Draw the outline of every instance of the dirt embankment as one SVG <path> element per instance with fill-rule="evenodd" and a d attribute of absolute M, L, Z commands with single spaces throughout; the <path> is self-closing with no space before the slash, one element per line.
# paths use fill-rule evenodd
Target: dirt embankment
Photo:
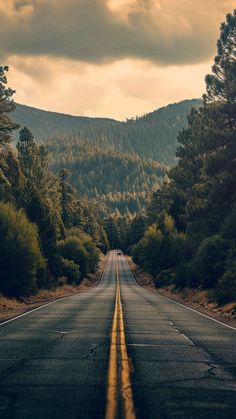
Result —
<path fill-rule="evenodd" d="M 181 290 L 177 290 L 172 286 L 165 288 L 161 288 L 157 289 L 154 284 L 152 276 L 142 270 L 139 266 L 135 264 L 130 257 L 127 257 L 128 262 L 131 270 L 138 284 L 143 287 L 151 291 L 164 296 L 185 305 L 231 326 L 236 327 L 236 302 L 227 304 L 223 306 L 218 306 L 216 302 L 211 299 L 208 291 L 204 290 L 195 290 L 186 288 Z"/>
<path fill-rule="evenodd" d="M 83 292 L 87 291 L 91 288 L 97 286 L 100 281 L 105 265 L 107 258 L 107 256 L 102 255 L 99 264 L 97 271 L 87 277 L 77 286 L 68 285 L 64 285 L 55 289 L 50 290 L 44 289 L 40 290 L 36 295 L 18 300 L 11 298 L 7 298 L 0 295 L 0 323 L 4 321 L 31 310 L 40 306 L 51 302 L 61 298 L 73 295 Z"/>

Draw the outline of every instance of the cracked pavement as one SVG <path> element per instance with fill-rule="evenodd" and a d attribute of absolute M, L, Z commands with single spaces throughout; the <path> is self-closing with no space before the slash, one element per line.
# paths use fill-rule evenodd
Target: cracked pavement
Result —
<path fill-rule="evenodd" d="M 86 292 L 59 301 L 0 326 L 0 419 L 64 419 L 104 418 L 110 337 L 116 290 L 115 261 L 116 254 L 111 252 L 103 279 L 99 286 Z M 126 343 L 130 360 L 132 385 L 137 419 L 166 419 L 171 418 L 206 419 L 236 419 L 236 331 L 160 296 L 139 287 L 134 280 L 124 257 L 118 255 L 121 289 L 121 295 L 125 325 Z"/>

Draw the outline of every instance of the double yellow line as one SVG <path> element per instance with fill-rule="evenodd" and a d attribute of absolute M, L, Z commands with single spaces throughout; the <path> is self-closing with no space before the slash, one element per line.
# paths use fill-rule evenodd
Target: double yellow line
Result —
<path fill-rule="evenodd" d="M 119 273 L 118 259 L 116 255 L 116 296 L 111 335 L 110 350 L 109 359 L 107 392 L 106 419 L 116 419 L 120 417 L 127 419 L 136 419 L 134 407 L 133 397 L 130 376 L 130 367 L 125 339 L 124 321 L 121 300 Z"/>

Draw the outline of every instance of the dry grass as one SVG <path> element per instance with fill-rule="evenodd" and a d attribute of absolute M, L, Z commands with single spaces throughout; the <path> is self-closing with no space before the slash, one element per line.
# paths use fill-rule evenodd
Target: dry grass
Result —
<path fill-rule="evenodd" d="M 0 295 L 0 311 L 3 310 L 9 310 L 15 308 L 20 304 L 17 300 L 12 298 L 12 299 L 4 297 L 5 296 Z"/>

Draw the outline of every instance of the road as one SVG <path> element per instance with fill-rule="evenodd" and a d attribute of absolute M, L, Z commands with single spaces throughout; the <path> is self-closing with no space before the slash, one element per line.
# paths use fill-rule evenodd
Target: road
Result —
<path fill-rule="evenodd" d="M 90 291 L 57 301 L 0 325 L 0 419 L 97 419 L 101 418 L 112 419 L 124 418 L 151 419 L 185 418 L 192 419 L 236 419 L 236 331 L 224 325 L 163 297 L 140 288 L 135 282 L 124 257 L 113 251 L 109 257 L 101 283 Z"/>

